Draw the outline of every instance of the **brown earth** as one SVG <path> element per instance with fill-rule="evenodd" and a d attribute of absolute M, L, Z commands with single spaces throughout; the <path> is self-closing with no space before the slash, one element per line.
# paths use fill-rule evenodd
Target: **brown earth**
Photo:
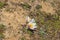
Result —
<path fill-rule="evenodd" d="M 1 9 L 0 14 L 0 20 L 1 18 L 0 23 L 1 23 L 5 25 L 6 25 L 6 30 L 4 34 L 5 35 L 5 39 L 3 40 L 17 40 L 22 37 L 23 37 L 23 35 L 28 39 L 26 40 L 30 40 L 29 35 L 27 34 L 23 34 L 21 30 L 22 28 L 22 26 L 20 25 L 26 24 L 26 16 L 28 15 L 29 11 L 25 10 L 21 7 L 17 5 L 18 3 L 25 2 L 30 3 L 28 4 L 32 5 L 31 11 L 32 10 L 34 10 L 34 8 L 37 4 L 41 4 L 42 6 L 42 7 L 41 11 L 45 11 L 47 13 L 52 13 L 50 14 L 55 13 L 55 10 L 54 9 L 49 2 L 45 2 L 38 0 L 36 0 L 36 1 L 32 3 L 27 0 L 8 0 L 7 2 L 8 4 L 5 8 Z M 4 2 L 6 2 L 5 0 Z M 2 0 L 2 1 L 3 1 L 4 0 Z M 21 33 L 18 33 L 19 32 Z"/>

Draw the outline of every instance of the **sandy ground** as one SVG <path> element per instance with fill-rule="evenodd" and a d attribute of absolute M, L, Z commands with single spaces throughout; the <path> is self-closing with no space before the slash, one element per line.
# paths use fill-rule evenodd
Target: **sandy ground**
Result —
<path fill-rule="evenodd" d="M 4 34 L 5 35 L 5 39 L 3 40 L 18 40 L 21 35 L 22 37 L 22 33 L 20 34 L 17 33 L 20 31 L 20 30 L 22 26 L 21 25 L 26 23 L 26 19 L 25 21 L 26 17 L 26 13 L 27 15 L 26 11 L 25 11 L 21 8 L 17 6 L 11 5 L 10 2 L 8 7 L 7 5 L 7 7 L 2 9 L 2 12 L 0 12 L 0 16 L 1 14 L 0 18 L 1 18 L 0 22 L 4 24 L 5 26 L 6 24 L 6 30 Z M 6 11 L 7 8 L 9 11 Z M 8 12 L 11 11 L 13 12 Z M 13 1 L 14 1 L 15 0 L 13 0 Z M 9 8 L 10 8 L 10 9 L 9 10 Z M 13 8 L 13 9 L 12 10 L 12 8 Z M 14 10 L 15 10 L 15 11 L 14 12 Z"/>
<path fill-rule="evenodd" d="M 5 37 L 5 39 L 3 40 L 17 40 L 21 37 L 23 36 L 21 31 L 19 30 L 22 28 L 21 24 L 26 24 L 26 16 L 28 15 L 28 11 L 24 10 L 22 7 L 12 4 L 11 5 L 11 1 L 13 3 L 25 2 L 27 2 L 31 5 L 34 5 L 31 10 L 33 10 L 35 5 L 37 4 L 41 4 L 42 5 L 42 9 L 41 10 L 46 12 L 49 13 L 54 13 L 55 11 L 54 12 L 53 7 L 51 7 L 50 3 L 46 2 L 42 2 L 40 3 L 36 1 L 36 3 L 31 4 L 33 3 L 26 1 L 28 0 L 10 0 L 6 3 L 10 4 L 8 6 L 2 9 L 2 11 L 0 11 L 0 20 L 1 18 L 0 23 L 4 23 L 2 24 L 6 25 L 6 32 L 4 33 Z M 27 34 L 25 34 L 26 38 L 29 39 L 28 37 L 30 36 Z M 18 33 L 19 31 L 20 33 L 21 34 Z M 7 10 L 8 10 L 8 11 L 7 12 Z M 26 35 L 27 35 L 27 36 L 26 37 Z"/>
<path fill-rule="evenodd" d="M 6 32 L 5 35 L 6 35 L 6 38 L 8 38 L 9 37 L 9 39 L 6 39 L 6 40 L 17 40 L 18 37 L 19 35 L 16 34 L 18 33 L 19 27 L 21 28 L 21 24 L 25 24 L 26 23 L 26 20 L 25 20 L 25 14 L 23 14 L 23 11 L 19 11 L 19 14 L 16 11 L 14 13 L 5 12 L 5 11 L 3 11 L 1 12 L 1 23 L 5 24 L 7 27 L 6 27 L 7 29 L 6 29 Z M 16 35 L 16 37 L 14 37 L 14 34 Z M 21 13 L 20 12 L 21 12 Z M 17 38 L 16 38 L 17 37 Z"/>

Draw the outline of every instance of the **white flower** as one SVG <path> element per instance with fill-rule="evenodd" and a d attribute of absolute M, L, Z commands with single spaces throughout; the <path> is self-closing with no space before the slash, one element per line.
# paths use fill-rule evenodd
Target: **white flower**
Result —
<path fill-rule="evenodd" d="M 37 28 L 35 20 L 30 18 L 28 15 L 26 21 L 29 23 L 27 24 L 28 28 L 29 28 L 33 30 L 36 28 Z"/>

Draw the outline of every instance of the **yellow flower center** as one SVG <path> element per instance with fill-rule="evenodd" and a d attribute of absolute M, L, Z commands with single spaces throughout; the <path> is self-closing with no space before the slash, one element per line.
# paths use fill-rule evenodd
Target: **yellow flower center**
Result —
<path fill-rule="evenodd" d="M 32 28 L 33 28 L 33 24 L 30 24 L 29 27 Z"/>

